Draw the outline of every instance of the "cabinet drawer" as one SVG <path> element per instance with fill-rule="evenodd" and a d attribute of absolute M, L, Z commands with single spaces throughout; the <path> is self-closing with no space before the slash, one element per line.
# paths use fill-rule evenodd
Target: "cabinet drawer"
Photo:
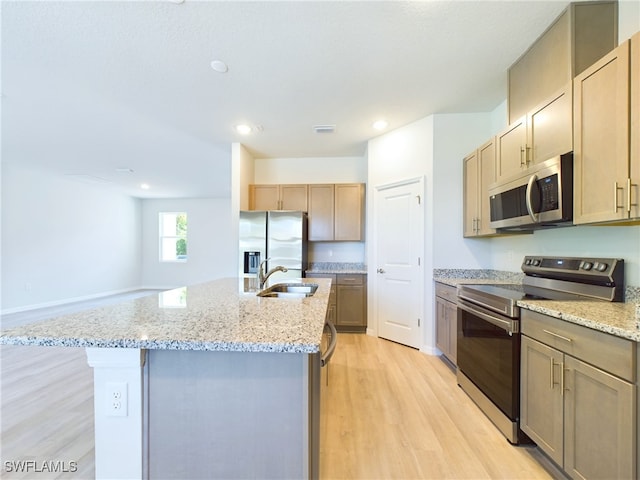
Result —
<path fill-rule="evenodd" d="M 523 334 L 528 336 L 592 365 L 631 382 L 635 382 L 635 363 L 634 342 L 535 312 L 521 309 L 521 330 Z"/>
<path fill-rule="evenodd" d="M 436 282 L 435 285 L 435 295 L 451 302 L 456 303 L 457 301 L 457 291 L 456 287 Z"/>
<path fill-rule="evenodd" d="M 365 275 L 355 274 L 354 275 L 348 274 L 337 274 L 337 285 L 362 285 L 365 283 L 364 279 Z"/>
<path fill-rule="evenodd" d="M 332 280 L 331 286 L 330 288 L 329 305 L 336 305 L 336 274 L 325 274 L 311 273 L 307 275 L 307 278 L 328 278 Z"/>

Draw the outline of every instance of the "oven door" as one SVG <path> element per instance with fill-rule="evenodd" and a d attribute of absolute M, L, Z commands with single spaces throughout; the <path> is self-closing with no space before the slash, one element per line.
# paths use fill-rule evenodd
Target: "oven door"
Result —
<path fill-rule="evenodd" d="M 518 420 L 519 414 L 520 349 L 519 321 L 493 313 L 459 298 L 458 303 L 458 322 L 457 359 L 458 369 L 468 377 L 484 395 L 502 411 L 512 421 Z"/>

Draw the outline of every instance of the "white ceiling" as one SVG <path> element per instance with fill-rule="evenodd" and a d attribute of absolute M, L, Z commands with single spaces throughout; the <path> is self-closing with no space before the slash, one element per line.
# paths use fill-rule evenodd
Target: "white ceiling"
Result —
<path fill-rule="evenodd" d="M 387 118 L 391 130 L 434 113 L 491 111 L 506 97 L 506 70 L 566 6 L 568 1 L 427 1 L 419 2 L 341 1 L 255 2 L 233 1 L 153 1 L 102 2 L 2 1 L 2 161 L 47 169 L 58 174 L 80 174 L 107 181 L 105 185 L 141 197 L 203 197 L 228 195 L 231 142 L 241 142 L 257 157 L 363 156 L 367 140 L 378 134 L 370 125 L 379 117 Z M 262 131 L 243 137 L 232 130 L 238 122 L 262 127 Z M 318 124 L 336 124 L 335 134 L 315 134 L 312 127 Z M 228 73 L 216 73 L 209 65 L 216 58 L 228 64 Z M 146 181 L 153 187 L 144 193 L 137 186 Z M 117 173 L 119 167 L 132 168 L 134 173 Z"/>

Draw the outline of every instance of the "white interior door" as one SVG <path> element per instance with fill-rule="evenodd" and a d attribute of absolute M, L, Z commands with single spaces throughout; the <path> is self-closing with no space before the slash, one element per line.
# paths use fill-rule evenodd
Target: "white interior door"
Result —
<path fill-rule="evenodd" d="M 422 261 L 424 246 L 423 181 L 419 179 L 410 182 L 377 188 L 376 237 L 377 241 L 376 290 L 375 295 L 378 335 L 384 338 L 416 348 L 420 347 L 422 343 L 423 284 Z"/>

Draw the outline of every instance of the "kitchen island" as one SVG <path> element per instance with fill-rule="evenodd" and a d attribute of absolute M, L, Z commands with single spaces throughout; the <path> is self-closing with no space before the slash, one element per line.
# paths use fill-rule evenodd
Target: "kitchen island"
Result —
<path fill-rule="evenodd" d="M 305 279 L 301 281 L 320 285 L 313 296 L 301 298 L 261 298 L 236 279 L 223 279 L 160 293 L 115 305 L 64 316 L 1 332 L 0 344 L 85 347 L 89 363 L 94 369 L 96 478 L 318 478 L 319 431 L 320 348 L 331 281 L 324 279 Z"/>

